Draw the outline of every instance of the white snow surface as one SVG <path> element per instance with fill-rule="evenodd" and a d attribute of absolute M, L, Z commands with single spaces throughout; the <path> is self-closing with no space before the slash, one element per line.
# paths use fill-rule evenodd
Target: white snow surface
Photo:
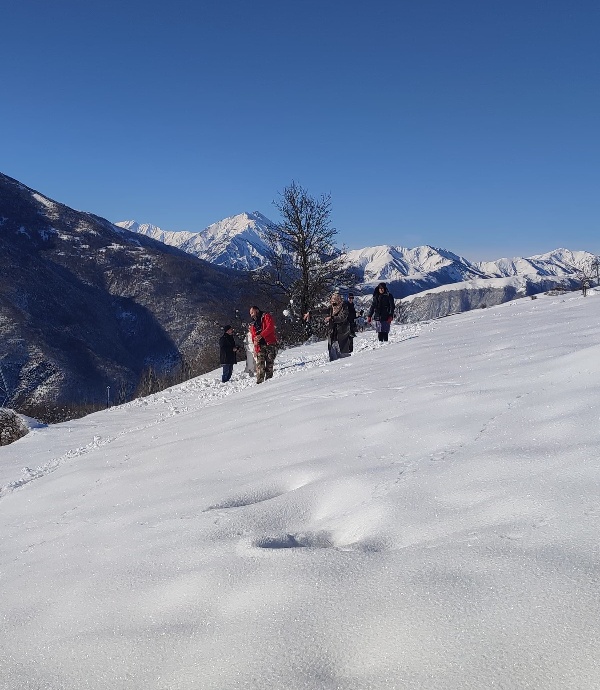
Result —
<path fill-rule="evenodd" d="M 32 430 L 25 438 L 0 450 L 0 606 L 1 620 L 0 687 L 12 690 L 395 690 L 596 690 L 600 685 L 600 455 L 600 297 L 571 295 L 519 300 L 425 324 L 392 328 L 389 344 L 376 345 L 374 332 L 359 333 L 352 358 L 328 363 L 323 342 L 279 353 L 274 379 L 257 386 L 238 364 L 231 383 L 220 384 L 219 370 L 155 395 L 75 421 Z"/>
<path fill-rule="evenodd" d="M 32 192 L 31 195 L 36 201 L 46 208 L 50 217 L 56 213 L 56 207 L 57 207 L 56 203 L 44 196 L 36 192 Z"/>
<path fill-rule="evenodd" d="M 520 296 L 525 296 L 527 288 L 532 284 L 544 281 L 544 276 L 536 274 L 518 275 L 508 277 L 494 278 L 478 278 L 470 280 L 447 284 L 428 289 L 402 298 L 402 301 L 411 302 L 421 298 L 426 295 L 465 290 L 479 290 L 484 288 L 495 289 L 500 289 L 510 287 L 514 287 Z"/>

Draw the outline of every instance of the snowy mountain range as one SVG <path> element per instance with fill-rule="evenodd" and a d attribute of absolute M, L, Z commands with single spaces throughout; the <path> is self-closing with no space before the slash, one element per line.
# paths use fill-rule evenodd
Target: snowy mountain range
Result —
<path fill-rule="evenodd" d="M 398 297 L 402 297 L 445 285 L 483 279 L 536 276 L 552 279 L 574 276 L 574 267 L 594 257 L 589 252 L 558 249 L 551 252 L 526 258 L 504 258 L 494 261 L 472 262 L 447 250 L 426 245 L 413 248 L 382 245 L 349 251 L 346 256 L 357 277 L 357 291 L 368 295 L 379 281 L 387 282 Z M 268 251 L 265 239 L 265 230 L 276 225 L 259 212 L 239 214 L 222 220 L 199 232 L 179 231 L 165 231 L 154 225 L 138 223 L 134 220 L 117 222 L 117 226 L 145 235 L 176 247 L 214 264 L 233 269 L 254 270 L 268 264 Z"/>
<path fill-rule="evenodd" d="M 265 232 L 269 227 L 273 227 L 274 223 L 258 212 L 239 214 L 225 219 L 211 225 L 200 232 L 178 231 L 165 231 L 153 224 L 141 224 L 133 220 L 118 222 L 116 226 L 147 236 L 178 248 L 203 260 L 228 268 L 239 270 L 254 270 L 268 264 L 268 249 L 265 239 Z"/>

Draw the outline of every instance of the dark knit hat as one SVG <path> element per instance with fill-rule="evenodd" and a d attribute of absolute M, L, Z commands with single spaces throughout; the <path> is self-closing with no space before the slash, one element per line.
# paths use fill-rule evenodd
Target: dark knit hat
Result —
<path fill-rule="evenodd" d="M 223 327 L 224 332 L 226 332 L 231 329 L 232 329 L 232 326 L 228 324 Z"/>

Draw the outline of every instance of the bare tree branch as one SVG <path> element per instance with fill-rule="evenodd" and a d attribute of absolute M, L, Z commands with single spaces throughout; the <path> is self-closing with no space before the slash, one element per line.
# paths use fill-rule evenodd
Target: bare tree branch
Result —
<path fill-rule="evenodd" d="M 311 197 L 306 190 L 294 181 L 280 195 L 279 200 L 273 202 L 281 216 L 282 222 L 267 232 L 267 241 L 271 249 L 271 265 L 256 276 L 258 282 L 269 286 L 283 297 L 294 301 L 301 313 L 305 313 L 323 301 L 334 288 L 343 284 L 349 286 L 355 284 L 355 277 L 348 268 L 342 252 L 334 245 L 337 231 L 331 224 L 331 195 L 323 195 L 318 198 Z"/>
<path fill-rule="evenodd" d="M 575 264 L 569 264 L 569 267 L 576 276 L 582 291 L 583 296 L 586 296 L 588 290 L 592 285 L 594 277 L 598 278 L 599 266 L 599 257 L 594 257 L 589 259 L 580 261 Z M 600 284 L 600 280 L 599 279 L 597 284 Z"/>

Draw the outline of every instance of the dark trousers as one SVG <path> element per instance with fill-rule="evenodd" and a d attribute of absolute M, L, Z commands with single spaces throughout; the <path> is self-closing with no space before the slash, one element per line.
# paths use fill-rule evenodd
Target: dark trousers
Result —
<path fill-rule="evenodd" d="M 390 323 L 386 320 L 382 321 L 376 320 L 375 324 L 379 342 L 388 342 L 388 336 L 390 329 Z"/>
<path fill-rule="evenodd" d="M 223 366 L 222 381 L 224 383 L 229 381 L 232 375 L 234 365 L 232 364 L 224 364 Z"/>
<path fill-rule="evenodd" d="M 256 376 L 257 383 L 261 383 L 266 379 L 272 378 L 275 358 L 277 353 L 277 349 L 276 345 L 262 345 L 259 352 L 256 355 Z"/>

